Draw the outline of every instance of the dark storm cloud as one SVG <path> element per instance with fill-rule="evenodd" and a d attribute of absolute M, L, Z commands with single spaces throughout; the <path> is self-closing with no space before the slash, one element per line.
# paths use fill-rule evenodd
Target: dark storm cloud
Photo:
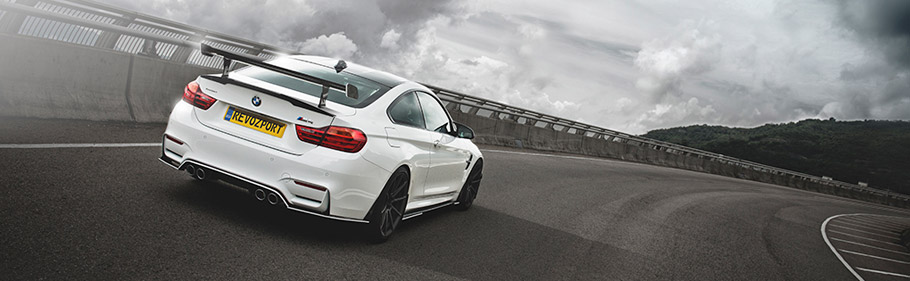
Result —
<path fill-rule="evenodd" d="M 544 30 L 546 30 L 550 40 L 576 46 L 583 49 L 594 50 L 601 52 L 607 55 L 615 57 L 619 59 L 628 59 L 630 62 L 634 57 L 634 53 L 638 52 L 640 48 L 636 45 L 607 40 L 608 38 L 596 38 L 574 34 L 573 28 L 562 23 L 551 20 L 525 15 L 514 16 L 515 20 L 534 24 L 539 26 Z"/>
<path fill-rule="evenodd" d="M 873 82 L 879 86 L 873 93 L 863 88 L 852 89 L 848 87 L 846 91 L 854 93 L 848 102 L 849 107 L 863 116 L 893 119 L 905 119 L 910 118 L 910 61 L 910 1 L 897 0 L 848 1 L 842 0 L 838 2 L 838 18 L 843 26 L 854 33 L 870 50 L 881 54 L 884 63 L 868 63 L 864 65 L 845 65 L 839 78 L 851 82 Z"/>
<path fill-rule="evenodd" d="M 464 3 L 451 1 L 414 1 L 392 0 L 360 1 L 310 0 L 280 0 L 262 1 L 240 0 L 236 1 L 204 0 L 192 1 L 156 0 L 140 3 L 128 0 L 104 0 L 115 5 L 213 30 L 302 51 L 313 51 L 308 45 L 316 43 L 323 48 L 348 50 L 344 54 L 352 56 L 365 63 L 381 64 L 387 61 L 395 61 L 396 55 L 412 48 L 418 39 L 418 34 L 429 22 L 439 16 L 459 20 L 469 7 Z M 382 41 L 386 33 L 396 34 L 387 38 L 396 40 L 385 46 L 401 46 L 400 50 L 383 47 Z M 340 55 L 337 53 L 317 53 L 319 55 Z"/>
<path fill-rule="evenodd" d="M 839 15 L 845 26 L 854 31 L 861 37 L 869 40 L 878 46 L 892 64 L 905 68 L 910 68 L 910 1 L 902 0 L 875 0 L 863 1 L 841 0 L 839 4 Z"/>
<path fill-rule="evenodd" d="M 286 40 L 301 42 L 315 36 L 333 34 L 342 32 L 358 46 L 359 50 L 367 53 L 363 58 L 381 51 L 381 40 L 383 35 L 391 29 L 400 34 L 400 46 L 409 47 L 417 40 L 418 32 L 423 29 L 428 21 L 439 16 L 451 16 L 455 17 L 466 10 L 465 6 L 449 1 L 420 1 L 380 0 L 375 2 L 369 1 L 346 2 L 328 4 L 322 3 L 317 5 L 319 8 L 305 26 L 286 26 Z"/>
<path fill-rule="evenodd" d="M 404 25 L 421 24 L 433 15 L 441 15 L 456 14 L 461 12 L 465 9 L 464 5 L 460 4 L 455 1 L 448 0 L 440 1 L 420 1 L 398 0 L 382 0 L 377 2 L 379 8 L 389 19 L 393 23 L 397 25 Z"/>
<path fill-rule="evenodd" d="M 101 0 L 129 9 L 310 54 L 343 58 L 416 80 L 486 98 L 632 133 L 670 126 L 700 124 L 755 126 L 768 122 L 787 122 L 806 118 L 869 119 L 910 119 L 910 0 L 815 0 L 583 1 L 559 1 L 541 0 L 515 1 L 297 0 Z"/>

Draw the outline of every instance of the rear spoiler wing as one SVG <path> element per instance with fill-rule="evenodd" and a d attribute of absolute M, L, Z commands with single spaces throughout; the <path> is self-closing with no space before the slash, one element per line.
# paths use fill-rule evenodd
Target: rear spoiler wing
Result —
<path fill-rule="evenodd" d="M 248 65 L 257 67 L 272 71 L 316 84 L 321 85 L 322 87 L 318 108 L 323 108 L 330 88 L 334 88 L 346 93 L 350 96 L 353 93 L 355 99 L 357 94 L 356 88 L 351 85 L 346 85 L 323 79 L 278 66 L 265 62 L 265 58 L 238 53 L 216 48 L 206 44 L 202 43 L 200 48 L 202 55 L 211 57 L 217 55 L 223 57 L 223 67 L 221 77 L 223 81 L 228 79 L 228 75 L 232 61 L 237 61 Z M 347 67 L 345 61 L 340 61 L 335 67 L 335 71 L 339 72 Z"/>

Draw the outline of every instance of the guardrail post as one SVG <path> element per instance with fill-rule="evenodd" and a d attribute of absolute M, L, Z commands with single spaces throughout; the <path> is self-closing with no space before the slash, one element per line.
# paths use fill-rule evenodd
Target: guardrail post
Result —
<path fill-rule="evenodd" d="M 103 31 L 93 46 L 106 49 L 114 49 L 122 34 L 118 32 L 107 31 Z M 135 20 L 135 17 L 131 15 L 124 15 L 123 17 L 117 18 L 113 24 L 118 26 L 127 27 Z"/>
<path fill-rule="evenodd" d="M 544 128 L 552 130 L 555 130 L 554 125 L 554 123 L 548 122 L 545 126 Z"/>
<path fill-rule="evenodd" d="M 450 101 L 446 107 L 449 112 L 456 112 L 462 113 L 460 109 L 460 105 L 456 103 Z"/>
<path fill-rule="evenodd" d="M 540 117 L 539 115 L 527 114 L 532 116 L 536 119 L 526 118 L 524 124 L 530 126 L 534 126 L 537 124 L 538 120 Z"/>
<path fill-rule="evenodd" d="M 509 114 L 508 119 L 512 121 L 513 122 L 519 123 L 518 122 L 519 116 L 515 114 Z"/>
<path fill-rule="evenodd" d="M 6 11 L 6 13 L 0 20 L 0 33 L 17 34 L 23 23 L 26 17 L 26 15 L 10 11 Z M 12 2 L 15 4 L 33 7 L 37 4 L 38 0 L 19 0 Z"/>
<path fill-rule="evenodd" d="M 171 61 L 185 63 L 189 63 L 189 55 L 193 52 L 194 48 L 183 46 L 178 46 L 173 54 L 170 59 Z M 207 35 L 204 34 L 196 34 L 196 36 L 188 38 L 187 40 L 193 42 L 197 42 L 201 43 Z"/>
<path fill-rule="evenodd" d="M 160 58 L 160 55 L 158 54 L 157 47 L 157 42 L 153 40 L 149 39 L 144 39 L 143 44 L 140 51 L 136 54 L 153 58 Z"/>

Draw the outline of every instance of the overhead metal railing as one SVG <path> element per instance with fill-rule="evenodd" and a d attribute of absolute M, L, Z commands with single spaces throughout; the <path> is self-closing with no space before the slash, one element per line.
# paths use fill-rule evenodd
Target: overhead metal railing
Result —
<path fill-rule="evenodd" d="M 123 9 L 92 1 L 78 0 L 49 0 L 45 1 L 25 0 L 11 1 L 0 1 L 0 10 L 5 11 L 0 16 L 0 32 L 37 37 L 136 54 L 144 54 L 178 62 L 213 68 L 221 67 L 221 60 L 204 56 L 199 51 L 199 44 L 204 43 L 231 51 L 244 53 L 269 59 L 282 54 L 291 54 L 296 52 L 290 50 L 199 28 Z"/>
<path fill-rule="evenodd" d="M 299 54 L 295 51 L 204 29 L 88 0 L 0 0 L 0 33 L 37 37 L 87 46 L 155 57 L 167 60 L 215 69 L 221 68 L 221 59 L 203 56 L 199 50 L 202 43 L 234 52 L 238 52 L 269 59 L 280 55 Z M 445 102 L 457 105 L 456 109 L 469 108 L 466 113 L 502 120 L 579 135 L 596 140 L 621 142 L 671 153 L 696 157 L 727 164 L 839 187 L 909 201 L 910 196 L 823 178 L 666 142 L 645 138 L 510 105 L 433 86 L 427 85 Z"/>

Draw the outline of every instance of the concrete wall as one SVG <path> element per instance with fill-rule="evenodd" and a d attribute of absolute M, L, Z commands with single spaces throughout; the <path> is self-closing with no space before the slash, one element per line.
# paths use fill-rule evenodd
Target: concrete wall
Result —
<path fill-rule="evenodd" d="M 164 122 L 173 106 L 180 99 L 185 85 L 199 75 L 213 72 L 213 70 L 151 58 L 73 44 L 13 35 L 0 35 L 0 93 L 0 116 L 85 119 L 90 120 L 112 120 L 150 122 Z"/>
<path fill-rule="evenodd" d="M 144 122 L 166 122 L 169 115 L 174 106 L 181 98 L 186 84 L 195 79 L 199 75 L 216 72 L 210 69 L 153 58 L 133 55 L 133 63 L 128 94 L 130 102 L 130 107 L 135 121 Z"/>
<path fill-rule="evenodd" d="M 195 66 L 101 49 L 41 39 L 11 35 L 0 35 L 0 104 L 0 116 L 153 122 L 164 122 L 174 104 L 180 100 L 184 86 L 198 75 L 218 71 Z M 868 191 L 808 180 L 790 175 L 780 175 L 736 165 L 715 159 L 670 152 L 665 149 L 619 138 L 608 139 L 592 137 L 531 125 L 535 122 L 520 123 L 510 118 L 500 118 L 498 114 L 483 116 L 466 112 L 451 103 L 449 109 L 454 119 L 475 129 L 477 143 L 589 155 L 684 169 L 781 185 L 889 205 L 910 208 L 910 201 L 903 198 L 891 197 Z"/>
<path fill-rule="evenodd" d="M 75 48 L 67 44 L 53 43 L 46 40 L 6 36 L 2 36 L 0 47 L 0 102 L 0 115 L 51 118 L 69 118 L 99 120 L 131 120 L 126 108 L 126 85 L 129 69 L 129 55 L 116 52 L 84 48 Z"/>
<path fill-rule="evenodd" d="M 448 107 L 455 120 L 473 128 L 476 134 L 475 142 L 477 143 L 533 149 L 547 151 L 572 153 L 630 161 L 703 172 L 785 186 L 899 207 L 910 208 L 910 201 L 901 198 L 889 197 L 871 193 L 867 190 L 853 189 L 824 182 L 817 182 L 788 175 L 782 175 L 748 166 L 741 166 L 715 159 L 706 158 L 679 152 L 668 152 L 663 148 L 653 148 L 646 144 L 615 139 L 596 138 L 519 123 L 511 119 L 489 118 L 464 112 L 453 106 Z"/>

